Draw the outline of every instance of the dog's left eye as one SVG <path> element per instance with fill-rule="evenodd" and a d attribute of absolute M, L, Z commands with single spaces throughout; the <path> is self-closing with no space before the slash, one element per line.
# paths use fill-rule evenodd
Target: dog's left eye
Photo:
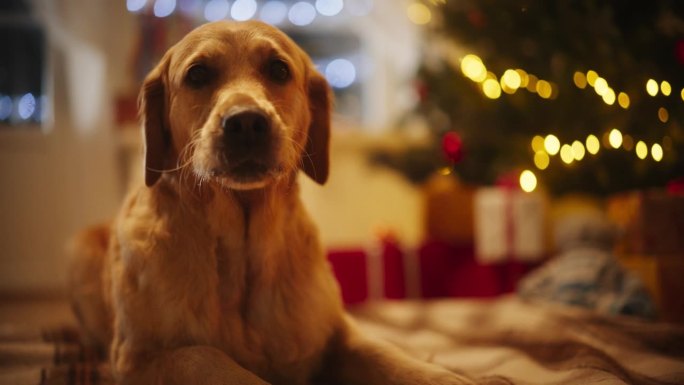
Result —
<path fill-rule="evenodd" d="M 185 80 L 191 87 L 196 88 L 200 88 L 209 83 L 211 79 L 212 75 L 211 70 L 207 66 L 200 64 L 196 64 L 191 66 L 188 70 L 186 74 Z"/>
<path fill-rule="evenodd" d="M 272 80 L 279 83 L 284 83 L 289 80 L 291 76 L 289 67 L 288 67 L 287 63 L 280 59 L 271 60 L 268 66 L 268 75 L 270 78 Z"/>

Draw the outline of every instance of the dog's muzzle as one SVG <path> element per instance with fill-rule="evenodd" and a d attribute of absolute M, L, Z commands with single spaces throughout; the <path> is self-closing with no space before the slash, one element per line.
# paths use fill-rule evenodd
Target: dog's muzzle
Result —
<path fill-rule="evenodd" d="M 274 168 L 274 152 L 275 142 L 273 132 L 272 121 L 269 116 L 257 109 L 248 108 L 248 109 L 233 110 L 224 116 L 221 121 L 221 127 L 223 131 L 223 141 L 222 156 L 227 173 L 231 176 L 240 179 L 248 180 L 262 177 Z"/>

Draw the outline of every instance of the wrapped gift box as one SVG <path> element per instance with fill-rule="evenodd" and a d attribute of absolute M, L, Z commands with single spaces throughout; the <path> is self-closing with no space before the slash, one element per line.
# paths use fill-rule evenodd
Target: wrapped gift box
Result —
<path fill-rule="evenodd" d="M 328 256 L 333 271 L 339 283 L 344 303 L 350 305 L 368 301 L 388 299 L 453 297 L 491 297 L 514 291 L 518 281 L 540 263 L 520 261 L 512 258 L 499 263 L 483 264 L 476 258 L 473 245 L 454 244 L 435 240 L 425 242 L 417 248 L 402 248 L 398 243 L 384 242 L 363 248 L 338 249 L 329 251 Z"/>
<path fill-rule="evenodd" d="M 684 195 L 672 194 L 662 190 L 638 191 L 614 195 L 607 200 L 607 212 L 610 219 L 620 228 L 621 232 L 616 249 L 619 254 L 635 254 L 670 255 L 675 254 L 684 255 Z"/>
<path fill-rule="evenodd" d="M 363 248 L 352 248 L 329 250 L 328 256 L 332 269 L 340 285 L 342 297 L 345 304 L 355 304 L 371 300 L 388 299 L 399 299 L 407 297 L 406 273 L 405 254 L 397 243 L 383 241 Z"/>
<path fill-rule="evenodd" d="M 475 247 L 475 254 L 480 262 L 484 264 L 505 262 L 512 259 L 523 262 L 537 262 L 544 258 L 546 251 L 546 204 L 544 196 L 540 193 L 527 193 L 517 190 L 501 187 L 479 188 L 474 197 Z"/>

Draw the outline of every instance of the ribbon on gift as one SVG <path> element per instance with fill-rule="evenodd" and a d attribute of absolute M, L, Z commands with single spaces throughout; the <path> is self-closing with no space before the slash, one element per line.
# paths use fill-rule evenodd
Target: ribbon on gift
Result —
<path fill-rule="evenodd" d="M 475 238 L 475 245 L 476 257 L 479 262 L 487 264 L 504 262 L 513 257 L 522 262 L 535 262 L 541 260 L 544 255 L 544 199 L 540 193 L 525 193 L 518 190 L 496 187 L 479 189 L 475 194 L 474 202 Z"/>

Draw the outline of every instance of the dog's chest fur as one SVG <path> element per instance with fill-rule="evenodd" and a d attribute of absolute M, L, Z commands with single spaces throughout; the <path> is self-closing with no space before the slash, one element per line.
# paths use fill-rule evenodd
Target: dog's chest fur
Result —
<path fill-rule="evenodd" d="M 306 380 L 317 363 L 314 357 L 318 357 L 334 331 L 341 307 L 336 285 L 321 252 L 315 231 L 301 207 L 295 190 L 284 196 L 272 196 L 267 193 L 249 202 L 242 201 L 235 196 L 218 191 L 202 205 L 186 205 L 179 201 L 179 195 L 162 184 L 155 186 L 156 192 L 140 195 L 135 199 L 145 201 L 138 205 L 133 202 L 127 216 L 122 218 L 119 233 L 122 250 L 119 268 L 120 282 L 135 282 L 127 290 L 137 290 L 137 296 L 120 296 L 117 301 L 129 301 L 123 308 L 130 309 L 121 316 L 130 318 L 124 328 L 135 339 L 162 339 L 151 343 L 167 346 L 191 344 L 206 344 L 218 347 L 246 368 L 276 383 L 282 378 Z M 155 250 L 136 249 L 136 244 L 156 244 Z M 150 314 L 157 319 L 135 319 L 137 313 Z M 154 312 L 134 310 L 140 306 L 158 310 Z M 144 237 L 146 242 L 136 242 L 137 237 Z M 281 200 L 273 205 L 271 199 Z M 159 238 L 150 243 L 150 238 Z"/>

